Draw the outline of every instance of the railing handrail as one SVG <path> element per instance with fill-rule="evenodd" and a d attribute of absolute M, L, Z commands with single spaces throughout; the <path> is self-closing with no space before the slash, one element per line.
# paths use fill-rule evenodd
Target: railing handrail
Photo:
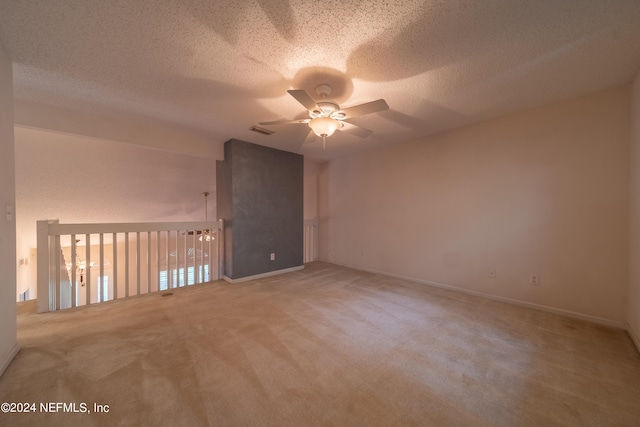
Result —
<path fill-rule="evenodd" d="M 216 221 L 187 222 L 127 223 L 94 223 L 72 224 L 50 223 L 48 227 L 48 233 L 50 236 L 57 235 L 78 234 L 76 235 L 89 234 L 112 233 L 139 232 L 148 232 L 174 230 L 190 230 L 213 229 L 222 229 L 221 220 L 214 220 Z"/>
<path fill-rule="evenodd" d="M 318 226 L 318 218 L 314 218 L 310 219 L 304 219 L 303 221 L 304 225 Z"/>

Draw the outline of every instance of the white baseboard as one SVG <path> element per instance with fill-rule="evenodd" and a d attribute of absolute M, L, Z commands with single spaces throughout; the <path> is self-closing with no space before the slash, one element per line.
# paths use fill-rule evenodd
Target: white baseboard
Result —
<path fill-rule="evenodd" d="M 459 287 L 403 275 L 395 274 L 368 268 L 337 263 L 332 261 L 322 260 L 321 261 L 359 270 L 418 283 L 480 297 L 488 299 L 526 307 L 553 313 L 594 323 L 621 329 L 627 329 L 625 323 L 586 314 L 544 305 L 529 302 L 467 289 Z"/>
<path fill-rule="evenodd" d="M 297 271 L 304 269 L 304 265 L 274 271 L 245 277 L 234 279 L 230 278 L 226 275 L 222 277 L 226 282 L 231 283 L 239 283 L 247 281 L 254 280 L 281 274 Z"/>
<path fill-rule="evenodd" d="M 19 345 L 16 343 L 9 353 L 7 355 L 0 363 L 0 378 L 4 372 L 18 353 L 20 349 Z"/>
<path fill-rule="evenodd" d="M 639 353 L 640 351 L 640 335 L 637 334 L 634 330 L 630 324 L 626 324 L 626 329 L 631 338 L 635 345 L 638 351 Z"/>

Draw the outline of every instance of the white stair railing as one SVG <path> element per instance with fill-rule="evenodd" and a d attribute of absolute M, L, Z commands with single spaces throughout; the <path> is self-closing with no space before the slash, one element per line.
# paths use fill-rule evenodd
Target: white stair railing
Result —
<path fill-rule="evenodd" d="M 304 221 L 304 248 L 303 253 L 304 263 L 307 263 L 318 260 L 318 219 L 308 219 Z"/>
<path fill-rule="evenodd" d="M 95 303 L 216 280 L 222 278 L 223 221 L 156 223 L 74 224 L 61 224 L 56 220 L 37 221 L 38 260 L 37 265 L 38 312 L 51 311 Z"/>

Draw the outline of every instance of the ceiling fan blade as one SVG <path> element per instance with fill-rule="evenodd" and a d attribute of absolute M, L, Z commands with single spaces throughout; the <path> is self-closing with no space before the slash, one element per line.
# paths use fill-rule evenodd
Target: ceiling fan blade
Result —
<path fill-rule="evenodd" d="M 309 123 L 310 119 L 299 119 L 295 120 L 283 120 L 267 122 L 259 122 L 260 125 L 270 125 L 291 124 L 304 124 Z"/>
<path fill-rule="evenodd" d="M 388 105 L 384 99 L 380 99 L 378 100 L 362 104 L 344 109 L 342 111 L 345 115 L 345 119 L 357 117 L 363 115 L 377 112 L 382 111 L 389 109 Z"/>
<path fill-rule="evenodd" d="M 369 130 L 355 125 L 348 122 L 342 121 L 342 127 L 337 129 L 360 137 L 365 138 L 372 134 L 373 132 Z"/>
<path fill-rule="evenodd" d="M 316 140 L 316 136 L 314 132 L 311 130 L 309 130 L 309 132 L 303 142 L 303 145 L 311 143 L 315 141 Z"/>
<path fill-rule="evenodd" d="M 292 96 L 309 111 L 313 110 L 318 109 L 316 103 L 306 91 L 302 90 L 288 90 L 288 93 Z"/>

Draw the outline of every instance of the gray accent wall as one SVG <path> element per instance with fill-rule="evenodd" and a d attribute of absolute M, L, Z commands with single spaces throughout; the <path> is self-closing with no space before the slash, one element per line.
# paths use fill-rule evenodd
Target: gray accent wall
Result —
<path fill-rule="evenodd" d="M 16 208 L 15 179 L 15 147 L 14 142 L 13 107 L 12 61 L 0 43 L 0 207 L 2 214 L 0 221 L 0 377 L 18 351 L 16 317 L 16 285 L 17 271 L 15 206 Z M 5 217 L 7 207 L 12 211 L 9 219 Z"/>
<path fill-rule="evenodd" d="M 216 175 L 217 217 L 225 220 L 225 238 L 224 275 L 232 279 L 236 279 L 296 267 L 303 265 L 303 216 L 304 158 L 300 155 L 233 139 L 226 142 L 224 146 L 225 160 L 217 162 Z M 275 253 L 275 260 L 270 260 L 270 253 Z"/>

